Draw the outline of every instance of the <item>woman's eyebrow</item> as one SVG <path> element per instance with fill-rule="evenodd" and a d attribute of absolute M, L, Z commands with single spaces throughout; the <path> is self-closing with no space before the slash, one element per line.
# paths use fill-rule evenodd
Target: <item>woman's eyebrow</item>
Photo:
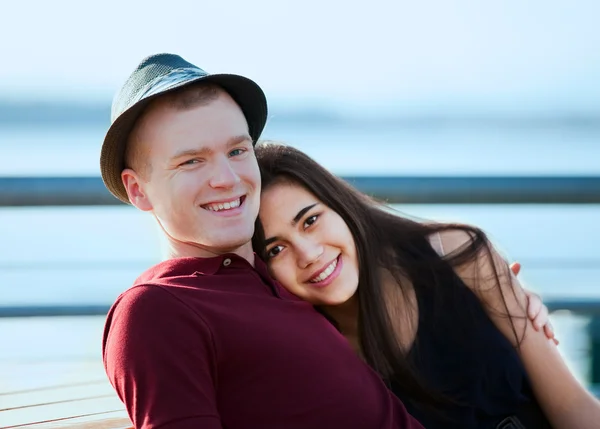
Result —
<path fill-rule="evenodd" d="M 314 203 L 314 204 L 306 206 L 297 213 L 292 222 L 292 226 L 295 226 L 302 217 L 311 209 L 317 205 L 317 203 Z"/>
<path fill-rule="evenodd" d="M 314 203 L 303 208 L 298 212 L 291 222 L 292 226 L 296 226 L 296 225 L 305 214 L 314 207 L 318 205 L 318 203 Z M 274 236 L 269 238 L 265 240 L 265 246 L 267 246 L 273 242 L 278 240 L 278 236 Z"/>

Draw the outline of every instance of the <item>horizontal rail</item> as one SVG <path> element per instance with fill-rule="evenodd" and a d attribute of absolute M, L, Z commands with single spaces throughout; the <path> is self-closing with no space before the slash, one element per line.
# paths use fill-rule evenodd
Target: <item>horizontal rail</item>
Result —
<path fill-rule="evenodd" d="M 600 203 L 600 176 L 538 177 L 481 177 L 471 176 L 459 177 L 451 176 L 447 177 L 351 176 L 342 177 L 363 192 L 390 203 L 443 204 L 516 204 L 520 203 L 547 204 L 581 204 Z M 91 177 L 0 177 L 0 206 L 98 206 L 123 204 L 107 191 L 100 177 Z"/>
<path fill-rule="evenodd" d="M 567 311 L 579 314 L 598 316 L 600 315 L 600 298 L 564 298 L 560 299 L 544 299 L 544 303 L 550 312 L 563 311 Z"/>
<path fill-rule="evenodd" d="M 22 306 L 8 306 L 0 307 L 0 318 L 19 317 L 44 317 L 67 316 L 105 316 L 108 312 L 111 306 L 107 305 L 44 305 L 38 306 L 24 305 Z"/>
<path fill-rule="evenodd" d="M 8 306 L 0 307 L 0 318 L 15 317 L 39 317 L 62 316 L 103 316 L 107 314 L 111 305 L 75 305 L 19 306 Z M 600 298 L 571 298 L 551 299 L 544 299 L 544 303 L 548 308 L 550 312 L 563 311 L 570 311 L 579 314 L 594 316 L 600 315 Z"/>

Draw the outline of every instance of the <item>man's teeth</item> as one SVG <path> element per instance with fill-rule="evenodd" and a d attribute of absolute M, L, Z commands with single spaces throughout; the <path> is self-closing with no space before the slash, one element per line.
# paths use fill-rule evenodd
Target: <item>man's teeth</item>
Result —
<path fill-rule="evenodd" d="M 315 283 L 325 280 L 327 278 L 332 274 L 335 269 L 337 265 L 337 259 L 336 259 L 318 276 L 310 280 L 310 282 Z"/>
<path fill-rule="evenodd" d="M 241 199 L 239 197 L 238 199 L 230 202 L 209 204 L 205 206 L 206 209 L 210 211 L 215 211 L 215 212 L 223 210 L 227 210 L 239 207 L 241 203 Z"/>

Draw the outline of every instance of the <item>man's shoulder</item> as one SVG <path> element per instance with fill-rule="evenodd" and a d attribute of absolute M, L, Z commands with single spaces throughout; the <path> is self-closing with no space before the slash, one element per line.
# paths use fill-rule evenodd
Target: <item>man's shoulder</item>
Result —
<path fill-rule="evenodd" d="M 157 311 L 168 311 L 170 307 L 181 307 L 181 303 L 161 285 L 146 282 L 135 284 L 120 294 L 111 306 L 110 313 L 120 312 L 124 312 L 132 314 L 151 314 Z"/>
<path fill-rule="evenodd" d="M 111 306 L 110 313 L 125 312 L 135 314 L 147 314 L 158 313 L 163 314 L 171 312 L 184 312 L 190 309 L 187 297 L 191 289 L 196 299 L 202 291 L 201 284 L 209 280 L 195 275 L 193 271 L 183 271 L 173 268 L 174 264 L 172 260 L 168 260 L 156 264 L 147 269 L 137 277 L 131 286 L 120 294 Z"/>
<path fill-rule="evenodd" d="M 120 294 L 111 307 L 111 314 L 117 311 L 122 312 L 146 313 L 157 311 L 168 311 L 172 308 L 179 308 L 183 305 L 183 301 L 178 297 L 175 278 L 179 277 L 174 274 L 181 274 L 171 272 L 173 264 L 171 260 L 166 260 L 158 263 L 148 268 L 137 277 L 131 286 Z"/>
<path fill-rule="evenodd" d="M 139 359 L 145 360 L 147 354 L 156 355 L 178 347 L 185 347 L 187 342 L 191 339 L 203 338 L 208 344 L 212 344 L 212 334 L 211 327 L 197 309 L 193 308 L 181 297 L 158 284 L 145 283 L 134 285 L 120 295 L 112 305 L 106 317 L 102 345 L 104 363 L 113 369 L 126 361 L 130 363 Z"/>
<path fill-rule="evenodd" d="M 106 318 L 105 327 L 106 336 L 112 331 L 122 332 L 128 335 L 132 334 L 143 336 L 150 332 L 170 332 L 183 325 L 192 325 L 204 328 L 208 326 L 203 315 L 201 315 L 198 308 L 193 308 L 186 302 L 185 297 L 172 292 L 169 288 L 159 284 L 144 283 L 134 285 L 119 295 L 109 310 Z M 164 329 L 164 326 L 169 326 L 169 329 Z"/>
<path fill-rule="evenodd" d="M 181 258 L 161 261 L 148 268 L 135 279 L 131 287 L 124 291 L 119 297 L 134 300 L 141 299 L 145 300 L 164 299 L 165 295 L 177 295 L 178 290 L 178 286 L 184 286 L 191 283 L 197 284 L 203 280 L 194 274 L 196 273 L 193 263 L 193 258 Z"/>
<path fill-rule="evenodd" d="M 236 270 L 235 280 L 232 284 L 231 276 L 218 274 L 218 266 L 222 264 L 216 260 L 196 258 L 177 258 L 160 262 L 146 269 L 133 283 L 130 287 L 118 296 L 110 310 L 111 314 L 116 313 L 150 314 L 154 312 L 161 314 L 172 312 L 179 312 L 181 318 L 186 316 L 180 313 L 192 313 L 205 318 L 205 311 L 216 298 L 223 299 L 223 292 L 242 288 L 231 286 L 243 283 L 239 275 L 242 270 Z M 256 277 L 248 271 L 248 280 L 255 281 Z M 221 293 L 215 295 L 215 290 Z"/>

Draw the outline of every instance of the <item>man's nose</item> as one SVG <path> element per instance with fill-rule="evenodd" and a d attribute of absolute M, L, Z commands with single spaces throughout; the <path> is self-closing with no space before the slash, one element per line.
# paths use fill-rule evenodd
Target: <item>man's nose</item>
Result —
<path fill-rule="evenodd" d="M 210 181 L 210 186 L 214 188 L 232 188 L 240 182 L 240 178 L 232 166 L 228 157 L 224 156 L 219 156 L 215 161 Z"/>

